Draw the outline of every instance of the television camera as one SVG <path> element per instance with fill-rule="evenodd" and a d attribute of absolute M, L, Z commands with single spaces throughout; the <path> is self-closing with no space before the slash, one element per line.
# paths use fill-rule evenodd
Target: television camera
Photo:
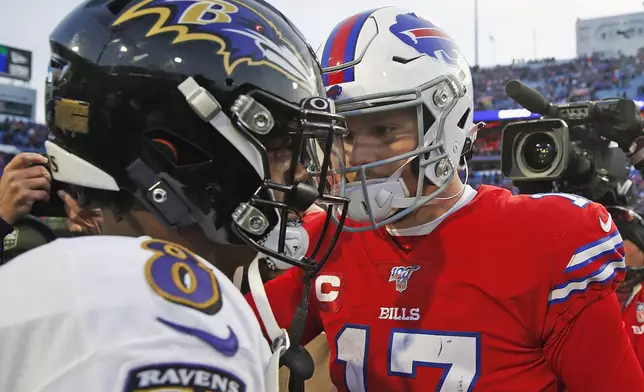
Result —
<path fill-rule="evenodd" d="M 538 119 L 510 123 L 502 130 L 501 149 L 501 170 L 503 175 L 511 179 L 520 192 L 528 194 L 558 192 L 574 193 L 605 205 L 628 205 L 632 196 L 631 183 L 629 179 L 630 163 L 627 154 L 634 140 L 641 135 L 644 124 L 640 109 L 634 101 L 618 98 L 595 101 L 574 102 L 555 104 L 550 102 L 537 91 L 516 80 L 511 80 L 506 85 L 506 95 L 531 112 L 543 115 Z"/>

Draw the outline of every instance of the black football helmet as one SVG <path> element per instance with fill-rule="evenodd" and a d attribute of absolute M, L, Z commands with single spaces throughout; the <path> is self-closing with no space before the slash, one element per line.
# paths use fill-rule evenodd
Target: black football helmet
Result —
<path fill-rule="evenodd" d="M 80 5 L 59 24 L 50 36 L 52 54 L 46 90 L 46 110 L 52 138 L 46 144 L 54 179 L 72 185 L 83 201 L 109 203 L 118 211 L 131 207 L 133 197 L 170 228 L 197 225 L 212 242 L 242 244 L 231 231 L 262 253 L 297 266 L 319 268 L 322 260 L 296 259 L 282 254 L 288 211 L 303 212 L 315 202 L 344 211 L 348 200 L 323 193 L 326 186 L 296 181 L 296 166 L 309 163 L 306 147 L 313 137 L 328 157 L 317 170 L 331 171 L 332 140 L 345 134 L 346 125 L 326 96 L 315 55 L 300 33 L 278 10 L 261 0 L 224 0 L 196 2 L 189 0 L 89 0 Z M 271 178 L 270 151 L 287 151 L 291 169 L 278 182 Z M 262 239 L 276 227 L 280 230 L 279 250 L 262 247 Z M 336 240 L 342 225 L 334 226 Z"/>

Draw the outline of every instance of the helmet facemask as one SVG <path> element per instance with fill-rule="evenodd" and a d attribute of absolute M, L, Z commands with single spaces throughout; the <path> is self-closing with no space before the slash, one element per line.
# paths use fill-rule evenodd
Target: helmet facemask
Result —
<path fill-rule="evenodd" d="M 311 255 L 307 258 L 288 251 L 286 242 L 293 219 L 301 217 L 305 211 L 316 203 L 332 210 L 337 206 L 347 206 L 347 198 L 327 194 L 328 184 L 310 182 L 304 168 L 311 160 L 307 153 L 306 145 L 319 144 L 330 146 L 341 142 L 346 132 L 345 118 L 336 114 L 333 103 L 325 98 L 314 97 L 305 100 L 299 108 L 277 100 L 257 89 L 239 97 L 232 109 L 231 120 L 258 152 L 261 158 L 261 172 L 264 179 L 249 201 L 241 204 L 233 214 L 233 229 L 236 234 L 259 252 L 273 260 L 315 271 L 320 269 L 328 257 L 339 236 L 344 219 L 340 217 L 331 241 L 323 255 L 319 256 L 331 222 L 331 216 L 328 216 Z M 332 164 L 330 151 L 317 165 L 321 172 L 328 172 Z M 258 128 L 267 124 L 271 125 L 264 131 Z M 266 228 L 269 224 L 275 227 L 267 233 Z"/>
<path fill-rule="evenodd" d="M 463 125 L 462 134 L 467 123 L 471 124 L 471 112 L 460 107 L 467 103 L 464 83 L 454 75 L 449 74 L 435 79 L 417 88 L 369 95 L 336 101 L 337 111 L 348 118 L 350 126 L 352 117 L 359 118 L 363 116 L 381 116 L 403 110 L 415 110 L 417 128 L 412 132 L 407 132 L 401 137 L 414 139 L 407 151 L 392 154 L 390 146 L 399 141 L 390 140 L 383 136 L 379 150 L 377 137 L 370 137 L 374 151 L 370 154 L 375 159 L 369 160 L 352 157 L 352 148 L 368 148 L 359 145 L 360 131 L 349 129 L 349 137 L 345 139 L 345 161 L 353 166 L 338 169 L 334 174 L 332 194 L 349 198 L 348 217 L 359 225 L 344 226 L 345 231 L 361 231 L 374 230 L 398 221 L 439 196 L 447 189 L 457 171 L 463 146 L 457 139 L 453 140 L 449 137 L 450 128 L 447 124 Z M 414 174 L 413 179 L 403 173 L 410 172 L 409 167 Z M 428 102 L 433 108 L 429 111 Z"/>

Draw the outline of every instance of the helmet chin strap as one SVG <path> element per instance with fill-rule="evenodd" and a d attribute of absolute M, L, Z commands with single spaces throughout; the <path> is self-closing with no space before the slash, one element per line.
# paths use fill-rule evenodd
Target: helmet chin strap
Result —
<path fill-rule="evenodd" d="M 266 294 L 259 269 L 260 255 L 258 255 L 252 262 L 248 268 L 248 281 L 251 295 L 258 311 L 259 317 L 271 343 L 272 354 L 265 371 L 265 384 L 266 390 L 279 390 L 279 375 L 280 359 L 285 352 L 290 348 L 291 344 L 288 332 L 284 329 L 279 327 Z"/>

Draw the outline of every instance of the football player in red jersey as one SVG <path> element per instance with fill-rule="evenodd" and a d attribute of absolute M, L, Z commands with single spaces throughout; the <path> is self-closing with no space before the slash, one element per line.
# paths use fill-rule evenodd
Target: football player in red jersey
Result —
<path fill-rule="evenodd" d="M 617 296 L 622 309 L 624 323 L 634 349 L 642 367 L 644 370 L 644 293 L 642 289 L 644 281 L 644 221 L 640 215 L 631 209 L 623 207 L 607 207 L 620 233 L 623 237 L 626 256 L 625 260 L 627 270 L 626 277 L 617 290 Z"/>
<path fill-rule="evenodd" d="M 479 392 L 558 391 L 567 388 L 569 392 L 644 391 L 644 377 L 626 333 L 614 291 L 624 276 L 624 249 L 620 235 L 604 207 L 577 196 L 564 194 L 514 195 L 505 190 L 484 185 L 477 190 L 463 184 L 455 173 L 474 140 L 472 77 L 460 50 L 442 29 L 414 13 L 395 7 L 362 12 L 337 24 L 320 54 L 329 96 L 336 101 L 337 110 L 347 117 L 350 133 L 342 152 L 349 166 L 336 173 L 334 191 L 352 198 L 347 211 L 351 220 L 328 261 L 323 265 L 312 286 L 302 344 L 325 331 L 331 350 L 330 374 L 339 391 L 475 391 Z M 292 269 L 265 285 L 266 297 L 254 295 L 248 300 L 256 306 L 270 336 L 289 325 L 304 290 L 300 270 Z M 306 215 L 303 226 L 310 236 L 316 238 L 325 213 Z M 269 303 L 276 319 L 267 316 Z"/>

